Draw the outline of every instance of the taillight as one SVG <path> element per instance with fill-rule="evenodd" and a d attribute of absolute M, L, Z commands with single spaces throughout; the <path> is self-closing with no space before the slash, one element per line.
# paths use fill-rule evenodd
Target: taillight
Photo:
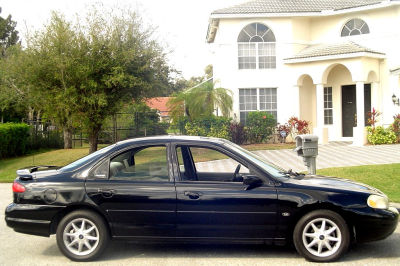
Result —
<path fill-rule="evenodd" d="M 13 192 L 20 193 L 25 192 L 26 188 L 22 185 L 19 183 L 15 181 L 14 182 L 12 188 Z"/>

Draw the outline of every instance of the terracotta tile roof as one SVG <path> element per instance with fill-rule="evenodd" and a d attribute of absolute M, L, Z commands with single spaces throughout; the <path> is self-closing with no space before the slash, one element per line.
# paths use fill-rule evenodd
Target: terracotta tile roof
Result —
<path fill-rule="evenodd" d="M 146 105 L 153 109 L 154 109 L 158 110 L 161 114 L 161 116 L 168 116 L 170 111 L 167 106 L 167 101 L 173 97 L 153 97 L 155 98 L 150 98 L 145 101 Z"/>
<path fill-rule="evenodd" d="M 305 48 L 292 57 L 283 59 L 286 60 L 300 59 L 307 58 L 337 55 L 356 53 L 363 53 L 361 52 L 372 53 L 382 55 L 384 55 L 384 53 L 372 50 L 372 49 L 362 46 L 354 42 L 350 41 L 339 42 L 341 43 L 320 44 L 310 45 Z"/>
<path fill-rule="evenodd" d="M 379 0 L 254 0 L 248 2 L 230 7 L 217 10 L 213 11 L 212 14 L 246 14 L 269 13 L 291 13 L 314 12 L 321 12 L 325 10 L 340 10 L 344 9 L 360 7 L 365 6 L 376 4 L 387 1 Z"/>

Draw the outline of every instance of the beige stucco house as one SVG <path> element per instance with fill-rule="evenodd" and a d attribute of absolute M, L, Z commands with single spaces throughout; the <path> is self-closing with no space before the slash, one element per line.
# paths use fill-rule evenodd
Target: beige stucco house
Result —
<path fill-rule="evenodd" d="M 398 98 L 400 94 L 400 1 L 357 0 L 256 0 L 212 12 L 206 37 L 213 55 L 214 79 L 222 87 L 232 89 L 234 101 L 233 115 L 239 120 L 245 123 L 248 112 L 258 110 L 266 110 L 275 115 L 279 123 L 285 123 L 292 115 L 311 122 L 313 133 L 319 135 L 321 142 L 344 140 L 350 140 L 356 145 L 363 145 L 365 140 L 366 113 L 374 108 L 382 113 L 379 123 L 386 126 L 392 123 L 394 114 L 400 113 Z"/>

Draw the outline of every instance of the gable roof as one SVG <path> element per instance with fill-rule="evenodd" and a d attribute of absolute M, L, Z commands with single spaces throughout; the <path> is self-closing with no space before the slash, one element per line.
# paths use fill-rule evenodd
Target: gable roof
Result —
<path fill-rule="evenodd" d="M 245 3 L 226 8 L 216 10 L 211 13 L 213 14 L 237 14 L 282 13 L 316 13 L 329 10 L 334 10 L 334 11 L 365 6 L 377 4 L 389 1 L 375 0 L 254 0 Z"/>
<path fill-rule="evenodd" d="M 152 109 L 154 109 L 158 110 L 161 114 L 161 116 L 168 116 L 170 111 L 168 107 L 167 106 L 167 102 L 173 97 L 155 97 L 153 98 L 149 98 L 145 100 L 146 105 Z"/>
<path fill-rule="evenodd" d="M 345 42 L 322 44 L 318 44 L 310 45 L 303 49 L 292 57 L 284 59 L 286 63 L 292 63 L 308 61 L 315 61 L 317 58 L 323 60 L 330 56 L 334 56 L 347 55 L 347 57 L 351 56 L 368 55 L 374 55 L 378 57 L 384 56 L 386 54 L 371 49 L 363 46 L 351 41 L 343 41 Z"/>

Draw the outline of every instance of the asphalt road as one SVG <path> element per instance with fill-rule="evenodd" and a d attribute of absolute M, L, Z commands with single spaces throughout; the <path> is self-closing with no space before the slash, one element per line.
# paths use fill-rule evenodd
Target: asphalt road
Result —
<path fill-rule="evenodd" d="M 280 247 L 257 245 L 199 245 L 177 244 L 158 245 L 126 243 L 122 242 L 112 242 L 101 258 L 97 261 L 92 263 L 85 263 L 85 265 L 157 265 L 170 266 L 187 265 L 263 265 L 306 265 L 311 264 L 298 255 L 292 247 Z M 11 184 L 0 184 L 0 265 L 69 265 L 78 264 L 69 260 L 61 254 L 56 245 L 55 236 L 49 238 L 20 234 L 7 227 L 4 220 L 4 209 L 12 201 Z M 356 245 L 338 262 L 329 265 L 400 265 L 400 226 L 398 226 L 396 232 L 387 239 L 372 243 Z"/>

